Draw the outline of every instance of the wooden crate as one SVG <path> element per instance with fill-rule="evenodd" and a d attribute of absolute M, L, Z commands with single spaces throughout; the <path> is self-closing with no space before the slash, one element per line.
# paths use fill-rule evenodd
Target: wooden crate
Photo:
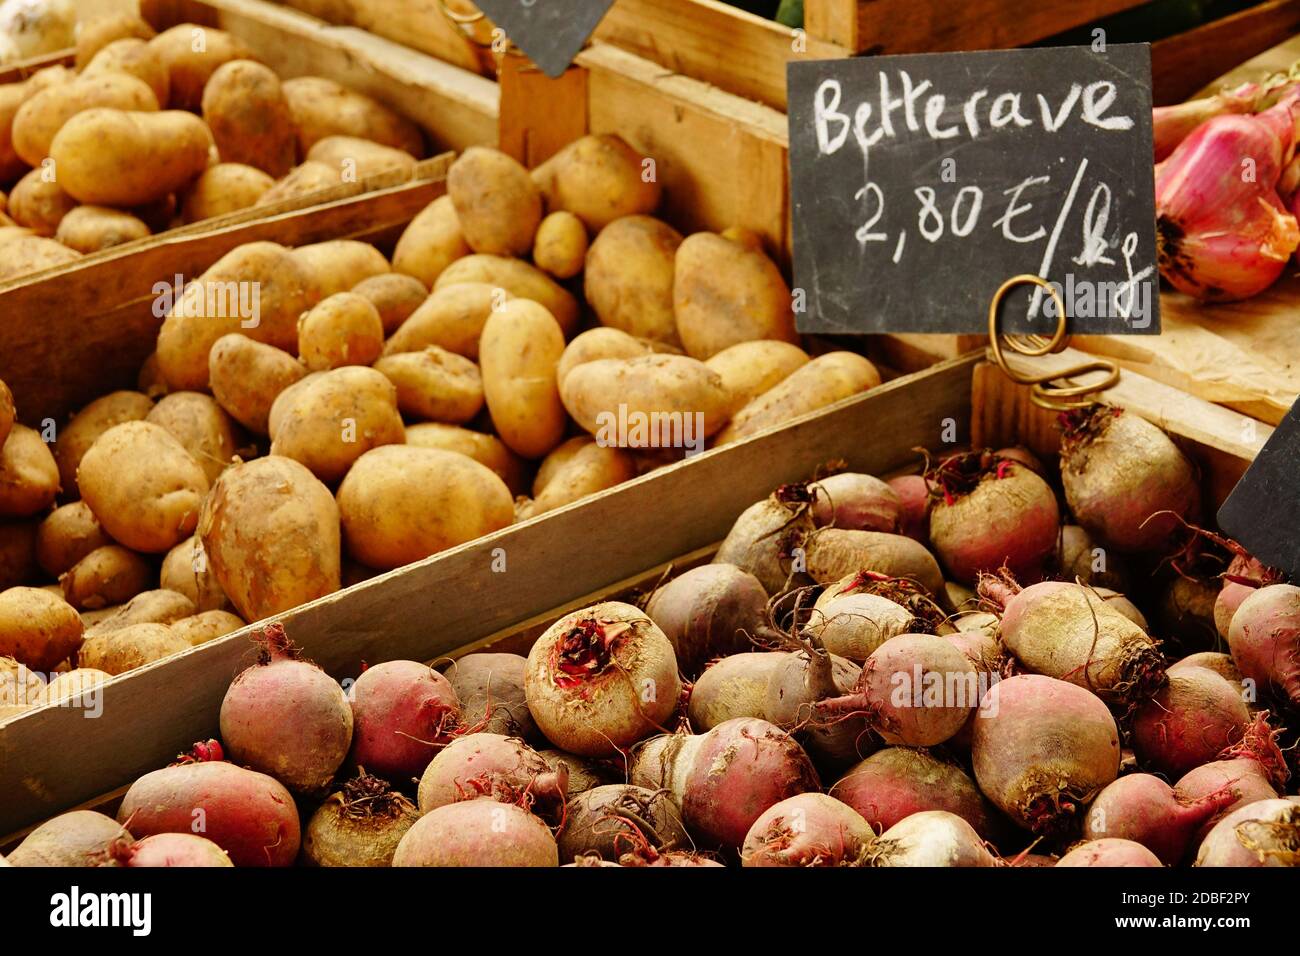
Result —
<path fill-rule="evenodd" d="M 308 655 L 337 677 L 355 676 L 361 664 L 396 659 L 433 660 L 489 648 L 523 651 L 557 616 L 612 594 L 652 584 L 670 562 L 682 567 L 706 560 L 741 511 L 782 483 L 806 478 L 825 462 L 840 459 L 855 469 L 884 475 L 917 462 L 916 447 L 939 449 L 974 442 L 999 445 L 1022 440 L 1045 454 L 1056 449 L 1048 415 L 1030 404 L 1027 389 L 1012 384 L 978 355 L 970 355 L 903 378 L 795 422 L 680 463 L 284 614 L 279 619 Z M 70 708 L 44 707 L 0 724 L 0 833 L 14 832 L 67 808 L 96 801 L 216 731 L 220 702 L 231 678 L 256 658 L 247 629 L 114 679 L 102 688 L 102 716 L 90 720 Z M 1108 397 L 1163 425 L 1202 460 L 1210 500 L 1217 502 L 1269 435 L 1269 428 L 1131 374 Z M 1079 356 L 1068 352 L 1049 361 L 1072 364 Z"/>

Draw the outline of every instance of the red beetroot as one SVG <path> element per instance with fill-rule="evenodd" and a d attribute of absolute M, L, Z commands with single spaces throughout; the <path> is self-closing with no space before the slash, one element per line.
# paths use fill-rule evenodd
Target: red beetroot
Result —
<path fill-rule="evenodd" d="M 1083 828 L 1084 838 L 1095 842 L 1110 837 L 1138 843 L 1150 850 L 1164 865 L 1175 866 L 1195 845 L 1196 833 L 1238 798 L 1229 785 L 1196 799 L 1189 798 L 1158 777 L 1141 772 L 1121 777 L 1103 789 L 1088 809 Z"/>
<path fill-rule="evenodd" d="M 1240 740 L 1251 719 L 1240 689 L 1206 668 L 1184 668 L 1170 675 L 1167 684 L 1152 697 L 1138 705 L 1131 723 L 1132 744 L 1141 764 L 1171 778 L 1180 777 L 1196 767 L 1213 760 L 1222 751 Z"/>
<path fill-rule="evenodd" d="M 854 473 L 840 473 L 813 483 L 809 489 L 813 496 L 813 517 L 819 527 L 834 527 L 852 530 L 879 531 L 893 533 L 898 532 L 902 518 L 902 502 L 897 492 L 886 483 L 870 475 Z"/>
<path fill-rule="evenodd" d="M 1243 686 L 1242 677 L 1230 655 L 1219 652 L 1207 652 L 1195 653 L 1181 659 L 1169 667 L 1168 672 L 1171 676 L 1176 672 L 1190 668 L 1203 668 L 1213 671 L 1240 690 Z"/>
<path fill-rule="evenodd" d="M 741 850 L 742 865 L 746 867 L 829 867 L 865 865 L 876 836 L 875 832 L 854 810 L 838 800 L 820 793 L 804 793 L 784 800 L 765 811 L 749 830 Z"/>
<path fill-rule="evenodd" d="M 1218 760 L 1193 769 L 1176 783 L 1175 790 L 1186 799 L 1197 800 L 1228 789 L 1234 796 L 1234 800 L 1198 829 L 1193 845 L 1199 844 L 1219 817 L 1246 804 L 1279 796 L 1283 791 L 1289 778 L 1285 757 L 1275 741 L 1279 733 L 1269 726 L 1266 714 L 1260 713 L 1247 729 L 1241 742 L 1225 750 Z"/>
<path fill-rule="evenodd" d="M 946 618 L 945 612 L 912 580 L 888 577 L 867 570 L 842 579 L 827 587 L 816 600 L 806 628 L 808 633 L 817 637 L 830 652 L 855 661 L 864 661 L 885 641 L 908 632 L 933 632 Z"/>
<path fill-rule="evenodd" d="M 878 867 L 994 867 L 997 862 L 974 829 L 962 818 L 942 810 L 929 810 L 910 815 L 883 833 L 873 845 L 871 865 Z"/>
<path fill-rule="evenodd" d="M 754 575 L 769 595 L 776 595 L 784 591 L 791 580 L 799 575 L 794 563 L 795 550 L 805 536 L 815 528 L 812 512 L 812 497 L 806 482 L 779 487 L 771 496 L 749 507 L 740 515 L 722 543 L 715 557 L 715 562 L 734 565 Z"/>
<path fill-rule="evenodd" d="M 300 821 L 291 793 L 271 776 L 221 761 L 207 761 L 170 766 L 142 776 L 129 788 L 118 811 L 118 818 L 135 836 L 144 837 L 162 833 L 198 833 L 223 848 L 236 866 L 292 866 L 300 845 Z"/>
<path fill-rule="evenodd" d="M 461 722 L 460 700 L 450 681 L 427 665 L 412 661 L 390 661 L 365 669 L 348 692 L 354 728 L 352 748 L 352 761 L 366 771 L 398 783 L 420 776 L 438 749 L 452 739 L 451 733 Z"/>
<path fill-rule="evenodd" d="M 550 830 L 543 821 L 519 806 L 481 798 L 441 806 L 421 817 L 403 837 L 396 850 L 392 865 L 397 867 L 558 867 L 558 848 Z"/>
<path fill-rule="evenodd" d="M 594 855 L 609 861 L 620 861 L 625 854 L 640 855 L 649 850 L 666 851 L 689 846 L 689 840 L 678 808 L 666 790 L 653 791 L 631 785 L 613 784 L 591 789 L 569 801 L 564 816 L 564 825 L 557 837 L 561 862 L 574 862 L 578 857 Z"/>
<path fill-rule="evenodd" d="M 8 863 L 14 867 L 87 867 L 120 865 L 112 850 L 124 839 L 129 843 L 131 835 L 126 832 L 121 824 L 106 815 L 87 810 L 80 810 L 61 814 L 43 823 L 30 833 L 8 856 Z"/>
<path fill-rule="evenodd" d="M 476 733 L 455 740 L 433 758 L 421 777 L 418 792 L 419 808 L 422 814 L 453 802 L 488 797 L 503 802 L 517 804 L 557 823 L 561 818 L 567 794 L 568 767 L 553 771 L 544 758 L 517 738 L 509 738 L 496 734 Z"/>
<path fill-rule="evenodd" d="M 763 639 L 770 631 L 766 621 L 768 594 L 755 576 L 733 565 L 714 563 L 689 570 L 654 591 L 646 605 L 646 614 L 663 632 L 672 644 L 679 669 L 690 678 L 699 675 L 711 659 L 750 650 L 753 637 Z"/>
<path fill-rule="evenodd" d="M 1166 552 L 1173 534 L 1183 526 L 1178 518 L 1193 520 L 1199 511 L 1200 495 L 1196 472 L 1191 462 L 1161 429 L 1140 417 L 1109 406 L 1095 406 L 1066 415 L 1061 452 L 1061 473 L 1066 499 L 1076 520 L 1104 546 L 1132 552 Z"/>
<path fill-rule="evenodd" d="M 381 778 L 368 774 L 361 774 L 346 782 L 341 789 L 324 801 L 310 819 L 303 834 L 302 853 L 304 865 L 324 867 L 373 868 L 391 866 L 396 847 L 420 815 L 415 805 Z"/>
<path fill-rule="evenodd" d="M 539 728 L 555 746 L 576 754 L 599 757 L 612 756 L 649 735 L 665 729 L 680 700 L 681 686 L 672 644 L 654 622 L 634 606 L 618 602 L 606 602 L 569 614 L 557 621 L 538 640 L 529 652 L 525 688 L 529 708 Z"/>
<path fill-rule="evenodd" d="M 753 823 L 771 806 L 795 794 L 821 789 L 818 777 L 805 751 L 786 733 L 766 720 L 739 718 L 725 722 L 704 735 L 667 735 L 651 739 L 637 750 L 630 769 L 630 783 L 652 790 L 668 789 L 681 807 L 684 822 L 697 839 L 711 846 L 740 847 Z"/>
<path fill-rule="evenodd" d="M 1127 590 L 1130 573 L 1128 563 L 1122 553 L 1104 548 L 1081 526 L 1067 524 L 1060 528 L 1057 544 L 1057 576 L 1062 580 L 1123 592 Z"/>
<path fill-rule="evenodd" d="M 1055 550 L 1060 518 L 1055 493 L 1038 474 L 1018 462 L 998 458 L 991 452 L 974 452 L 947 457 L 926 475 L 940 490 L 930 510 L 929 538 L 948 575 L 961 583 L 974 584 L 980 573 L 1006 568 L 1019 577 L 1032 578 L 1041 576 Z"/>
<path fill-rule="evenodd" d="M 946 595 L 944 579 L 937 560 L 923 545 L 908 537 L 884 532 L 856 531 L 833 528 L 821 528 L 806 536 L 802 541 L 809 576 L 817 583 L 831 585 L 864 571 L 876 573 L 885 577 L 911 579 L 936 600 L 943 601 Z"/>
<path fill-rule="evenodd" d="M 192 833 L 159 833 L 132 844 L 127 850 L 122 861 L 124 866 L 149 868 L 196 867 L 233 867 L 233 863 L 227 853 L 209 839 Z"/>
<path fill-rule="evenodd" d="M 928 544 L 929 520 L 929 510 L 931 502 L 931 486 L 922 475 L 906 475 L 891 479 L 888 483 L 900 499 L 900 520 L 899 533 L 912 538 L 924 544 Z"/>
<path fill-rule="evenodd" d="M 220 732 L 231 760 L 274 776 L 291 789 L 305 794 L 320 791 L 328 784 L 349 752 L 354 719 L 345 694 L 339 685 L 316 665 L 301 659 L 299 650 L 289 641 L 281 624 L 268 624 L 256 640 L 261 651 L 258 663 L 237 675 L 227 691 L 220 710 Z"/>
<path fill-rule="evenodd" d="M 1229 639 L 1231 621 L 1241 603 L 1258 588 L 1284 582 L 1280 572 L 1263 564 L 1242 550 L 1237 550 L 1223 576 L 1221 589 L 1215 601 L 1214 620 L 1218 634 L 1225 640 Z"/>
<path fill-rule="evenodd" d="M 1300 867 L 1300 804 L 1288 799 L 1267 799 L 1246 805 L 1229 813 L 1214 826 L 1200 846 L 1194 866 L 1200 867 Z"/>
<path fill-rule="evenodd" d="M 1120 757 L 1119 730 L 1106 705 L 1096 696 L 1070 683 L 1039 675 L 1019 675 L 998 682 L 984 695 L 973 730 L 972 757 L 977 782 L 982 792 L 1016 824 L 1037 834 L 1062 833 L 1078 820 L 1086 804 L 1118 775 Z"/>
<path fill-rule="evenodd" d="M 1261 692 L 1274 695 L 1294 708 L 1300 708 L 1300 587 L 1286 584 L 1275 584 L 1258 589 L 1241 603 L 1232 618 L 1229 635 L 1229 643 L 1233 657 L 1243 676 L 1254 682 Z"/>
<path fill-rule="evenodd" d="M 905 747 L 890 747 L 877 752 L 852 768 L 829 789 L 830 795 L 853 808 L 877 831 L 883 832 L 910 815 L 927 810 L 945 810 L 966 820 L 982 837 L 990 838 L 993 828 L 993 809 L 967 774 L 957 765 L 940 760 L 925 750 Z"/>
<path fill-rule="evenodd" d="M 1163 864 L 1151 851 L 1142 845 L 1131 840 L 1116 838 L 1104 838 L 1084 843 L 1067 852 L 1055 865 L 1059 867 L 1159 867 Z"/>
<path fill-rule="evenodd" d="M 1046 476 L 1046 470 L 1041 459 L 1031 450 L 1023 446 L 1009 446 L 1004 448 L 997 449 L 993 454 L 999 459 L 1014 461 L 1041 476 Z"/>
<path fill-rule="evenodd" d="M 459 726 L 521 738 L 531 742 L 542 740 L 528 709 L 523 687 L 527 660 L 521 655 L 506 653 L 472 653 L 457 659 L 444 672 L 459 703 Z"/>

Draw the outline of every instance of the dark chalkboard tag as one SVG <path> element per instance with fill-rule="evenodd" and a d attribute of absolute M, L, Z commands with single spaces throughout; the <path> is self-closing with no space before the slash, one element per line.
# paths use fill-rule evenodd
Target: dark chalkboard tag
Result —
<path fill-rule="evenodd" d="M 1064 300 L 1071 334 L 1158 333 L 1160 328 L 1152 138 L 1150 50 L 1146 44 L 1123 45 L 887 56 L 789 63 L 788 88 L 795 287 L 799 331 L 826 334 L 882 332 L 977 333 L 987 330 L 987 305 L 1002 282 L 1015 274 L 1037 274 L 1055 283 Z M 1041 291 L 1022 287 L 1008 296 L 1002 314 L 1008 332 L 1055 332 L 1055 308 Z"/>
<path fill-rule="evenodd" d="M 547 75 L 555 79 L 564 73 L 613 4 L 614 0 L 477 0 L 477 6 Z"/>
<path fill-rule="evenodd" d="M 1284 571 L 1292 581 L 1300 582 L 1300 401 L 1297 401 L 1219 510 L 1217 517 L 1220 528 L 1240 543 L 1261 562 Z"/>

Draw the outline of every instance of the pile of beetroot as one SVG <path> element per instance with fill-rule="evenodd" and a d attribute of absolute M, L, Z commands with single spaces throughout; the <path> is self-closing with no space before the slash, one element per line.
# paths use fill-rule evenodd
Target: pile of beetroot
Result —
<path fill-rule="evenodd" d="M 1155 425 L 1111 407 L 1095 407 L 1065 417 L 1059 482 L 1025 449 L 950 454 L 892 482 L 846 472 L 783 488 L 742 513 L 711 564 L 687 570 L 634 603 L 606 602 L 563 616 L 523 656 L 473 653 L 440 670 L 398 660 L 369 667 L 346 689 L 299 655 L 277 624 L 264 629 L 260 661 L 234 679 L 220 711 L 220 737 L 132 784 L 114 818 L 86 810 L 61 815 L 38 827 L 8 858 L 10 865 L 313 866 L 1300 866 L 1300 805 L 1288 765 L 1300 726 L 1300 591 L 1231 542 L 1202 528 L 1196 468 Z"/>

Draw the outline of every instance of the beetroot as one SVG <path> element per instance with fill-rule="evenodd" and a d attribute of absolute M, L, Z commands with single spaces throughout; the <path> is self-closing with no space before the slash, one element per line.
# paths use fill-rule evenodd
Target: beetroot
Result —
<path fill-rule="evenodd" d="M 125 831 L 122 825 L 104 814 L 87 810 L 76 810 L 56 816 L 34 829 L 8 856 L 8 863 L 14 867 L 88 867 L 121 865 L 112 850 L 125 838 L 128 847 L 131 835 Z"/>
<path fill-rule="evenodd" d="M 374 868 L 391 866 L 396 846 L 421 815 L 414 804 L 379 777 L 363 773 L 349 780 L 320 806 L 310 819 L 303 834 L 302 857 L 306 865 L 324 867 Z"/>
<path fill-rule="evenodd" d="M 1225 640 L 1229 639 L 1231 621 L 1241 603 L 1258 588 L 1283 582 L 1283 575 L 1277 570 L 1266 565 L 1249 555 L 1234 542 L 1229 542 L 1229 550 L 1235 552 L 1223 577 L 1222 587 L 1216 599 L 1214 609 L 1214 622 L 1219 636 Z"/>
<path fill-rule="evenodd" d="M 1229 654 L 1208 651 L 1195 653 L 1181 659 L 1167 669 L 1170 676 L 1179 671 L 1189 668 L 1196 667 L 1211 670 L 1239 689 L 1243 686 L 1241 675 L 1236 666 L 1235 662 Z"/>
<path fill-rule="evenodd" d="M 1087 803 L 1118 775 L 1120 752 L 1118 727 L 1103 701 L 1073 684 L 1040 675 L 1022 675 L 1005 679 L 991 687 L 982 700 L 973 731 L 972 757 L 976 780 L 982 792 L 1016 824 L 1037 834 L 1060 833 L 1077 821 Z"/>
<path fill-rule="evenodd" d="M 617 865 L 602 862 L 602 865 L 612 865 L 641 868 L 652 867 L 723 867 L 723 864 L 704 854 L 684 850 L 661 852 L 645 846 L 641 850 L 624 854 Z"/>
<path fill-rule="evenodd" d="M 876 835 L 869 825 L 851 808 L 837 800 L 820 793 L 804 793 L 789 798 L 770 807 L 754 822 L 741 847 L 741 859 L 744 867 L 828 867 L 865 865 Z"/>
<path fill-rule="evenodd" d="M 1233 658 L 1243 676 L 1254 682 L 1261 692 L 1271 693 L 1294 708 L 1300 708 L 1300 587 L 1286 584 L 1275 584 L 1258 589 L 1244 600 L 1233 615 L 1229 633 L 1229 642 Z"/>
<path fill-rule="evenodd" d="M 1167 640 L 1168 644 L 1183 650 L 1210 649 L 1220 644 L 1214 618 L 1214 608 L 1221 589 L 1221 582 L 1215 577 L 1175 574 L 1159 587 L 1153 609 L 1155 631 Z"/>
<path fill-rule="evenodd" d="M 971 825 L 960 817 L 942 810 L 927 810 L 908 816 L 883 833 L 872 847 L 871 865 L 879 867 L 991 867 L 998 864 Z"/>
<path fill-rule="evenodd" d="M 806 535 L 815 528 L 812 512 L 812 497 L 806 484 L 784 485 L 766 499 L 749 507 L 740 515 L 722 543 L 714 559 L 716 563 L 730 564 L 754 575 L 769 595 L 781 594 L 800 573 L 794 565 L 795 551 Z"/>
<path fill-rule="evenodd" d="M 556 842 L 546 824 L 522 807 L 485 798 L 479 798 L 441 806 L 422 816 L 405 834 L 396 849 L 392 865 L 396 867 L 557 867 L 559 862 Z"/>
<path fill-rule="evenodd" d="M 958 766 L 939 759 L 926 750 L 904 747 L 890 747 L 877 752 L 852 768 L 830 787 L 829 794 L 854 809 L 876 830 L 883 832 L 914 813 L 929 810 L 944 810 L 965 819 L 982 837 L 989 837 L 993 831 L 994 811 L 967 774 Z"/>
<path fill-rule="evenodd" d="M 637 750 L 630 771 L 630 783 L 652 790 L 668 789 L 681 808 L 683 819 L 692 834 L 709 846 L 740 847 L 753 823 L 767 808 L 795 794 L 821 789 L 818 777 L 806 753 L 788 734 L 766 720 L 739 718 L 727 721 L 702 735 L 666 735 L 651 739 Z"/>
<path fill-rule="evenodd" d="M 1228 789 L 1235 800 L 1224 807 L 1220 815 L 1256 801 L 1278 797 L 1283 791 L 1290 776 L 1283 753 L 1275 740 L 1280 733 L 1269 726 L 1266 712 L 1257 715 L 1245 732 L 1241 742 L 1225 750 L 1216 761 L 1204 764 L 1190 771 L 1177 782 L 1175 789 L 1182 796 L 1190 800 L 1201 799 Z M 1219 817 L 1213 817 L 1198 829 L 1194 843 L 1199 843 Z"/>
<path fill-rule="evenodd" d="M 1172 778 L 1176 778 L 1215 758 L 1223 750 L 1240 740 L 1251 719 L 1239 689 L 1209 669 L 1188 667 L 1169 675 L 1168 683 L 1151 698 L 1140 703 L 1133 714 L 1131 729 L 1133 747 L 1142 765 Z"/>
<path fill-rule="evenodd" d="M 834 527 L 844 529 L 898 533 L 902 518 L 902 502 L 897 492 L 886 483 L 870 475 L 854 473 L 839 473 L 809 485 L 812 494 L 814 522 L 820 527 Z"/>
<path fill-rule="evenodd" d="M 1015 462 L 1041 476 L 1046 477 L 1046 470 L 1041 459 L 1029 448 L 1022 446 L 1011 446 L 998 449 L 992 453 L 996 458 Z"/>
<path fill-rule="evenodd" d="M 671 643 L 679 668 L 688 677 L 696 677 L 711 659 L 741 652 L 750 648 L 753 638 L 763 639 L 770 630 L 766 622 L 768 594 L 755 576 L 733 565 L 715 563 L 691 569 L 654 591 L 645 607 L 646 615 L 659 627 Z"/>
<path fill-rule="evenodd" d="M 872 571 L 884 576 L 911 579 L 937 600 L 943 599 L 945 592 L 943 576 L 936 559 L 925 547 L 911 538 L 891 533 L 822 528 L 802 539 L 808 575 L 817 583 L 829 585 L 864 571 Z"/>
<path fill-rule="evenodd" d="M 658 730 L 665 730 L 679 702 L 681 687 L 672 644 L 651 619 L 630 604 L 607 602 L 563 616 L 538 639 L 529 652 L 525 688 L 529 708 L 539 728 L 552 743 L 564 750 L 586 756 L 612 756 Z"/>
<path fill-rule="evenodd" d="M 1165 552 L 1175 531 L 1182 527 L 1179 518 L 1193 520 L 1198 514 L 1200 498 L 1197 474 L 1191 462 L 1162 430 L 1146 420 L 1117 408 L 1098 405 L 1067 414 L 1061 450 L 1061 471 L 1066 500 L 1077 521 L 1104 546 L 1128 552 Z"/>
<path fill-rule="evenodd" d="M 1196 835 L 1208 822 L 1238 799 L 1231 787 L 1227 786 L 1198 798 L 1189 798 L 1160 778 L 1144 773 L 1134 773 L 1120 778 L 1104 788 L 1090 806 L 1084 820 L 1084 839 L 1096 841 L 1109 837 L 1135 842 L 1150 850 L 1164 865 L 1175 866 L 1195 844 Z"/>
<path fill-rule="evenodd" d="M 1061 580 L 1097 587 L 1106 587 L 1118 592 L 1126 592 L 1130 574 L 1127 560 L 1119 551 L 1110 551 L 1099 545 L 1085 529 L 1077 525 L 1065 525 L 1060 528 L 1057 543 L 1057 574 Z"/>
<path fill-rule="evenodd" d="M 396 782 L 403 782 L 419 776 L 437 751 L 451 739 L 451 731 L 461 723 L 460 700 L 450 681 L 425 664 L 401 660 L 382 663 L 366 669 L 348 691 L 354 727 L 352 761 L 366 771 Z"/>
<path fill-rule="evenodd" d="M 527 661 L 523 656 L 507 653 L 471 653 L 454 661 L 444 672 L 459 703 L 459 723 L 461 727 L 474 728 L 486 732 L 518 737 L 531 742 L 542 740 L 528 709 L 523 687 Z"/>
<path fill-rule="evenodd" d="M 151 868 L 230 867 L 234 866 L 228 854 L 210 839 L 190 833 L 158 833 L 130 845 L 122 862 L 125 866 Z"/>
<path fill-rule="evenodd" d="M 930 510 L 929 540 L 948 574 L 958 581 L 973 585 L 981 573 L 1006 568 L 1016 576 L 1028 578 L 1041 576 L 1055 550 L 1059 524 L 1059 511 L 1054 493 L 1040 475 L 1016 461 L 998 458 L 991 452 L 973 452 L 947 457 L 926 475 L 940 491 Z"/>
<path fill-rule="evenodd" d="M 988 577 L 981 581 L 980 594 L 993 605 L 1003 605 L 1001 640 L 1026 670 L 1088 688 L 1108 702 L 1123 703 L 1147 697 L 1164 683 L 1163 660 L 1152 639 L 1136 624 L 1087 587 L 1065 582 L 1042 582 L 1017 591 L 1013 581 Z"/>
<path fill-rule="evenodd" d="M 933 609 L 931 619 L 944 617 L 942 610 L 911 581 L 862 572 L 842 579 L 826 588 L 816 601 L 807 628 L 808 633 L 816 636 L 831 653 L 856 661 L 865 661 L 880 645 L 896 636 L 913 631 L 930 630 L 925 619 L 917 616 L 906 604 L 912 602 Z"/>
<path fill-rule="evenodd" d="M 785 730 L 798 733 L 809 754 L 819 767 L 838 771 L 858 761 L 876 747 L 868 723 L 862 715 L 850 715 L 832 722 L 813 721 L 818 702 L 851 692 L 861 680 L 861 668 L 848 660 L 830 655 L 814 637 L 799 650 L 785 654 L 773 670 L 766 691 L 761 716 Z"/>
<path fill-rule="evenodd" d="M 1200 867 L 1300 867 L 1300 804 L 1287 799 L 1266 799 L 1243 806 L 1229 813 L 1214 826 L 1200 846 L 1194 865 Z"/>
<path fill-rule="evenodd" d="M 175 765 L 146 774 L 130 786 L 118 810 L 118 819 L 140 838 L 162 833 L 199 833 L 227 852 L 235 866 L 292 866 L 300 845 L 300 822 L 293 798 L 283 785 L 270 776 L 223 761 L 215 760 Z"/>
<path fill-rule="evenodd" d="M 623 779 L 625 773 L 621 766 L 616 767 L 613 762 L 600 761 L 572 754 L 556 749 L 544 749 L 536 752 L 544 759 L 551 770 L 557 773 L 562 772 L 567 775 L 567 794 L 570 799 L 595 787 L 617 782 Z"/>
<path fill-rule="evenodd" d="M 764 718 L 766 711 L 767 691 L 774 675 L 790 653 L 785 651 L 772 651 L 736 654 L 711 664 L 693 684 L 686 713 L 692 726 L 698 733 L 711 730 L 728 720 L 740 717 Z"/>
<path fill-rule="evenodd" d="M 288 639 L 281 624 L 266 625 L 257 639 L 261 652 L 258 663 L 237 675 L 223 699 L 220 714 L 220 732 L 231 760 L 274 776 L 292 790 L 309 794 L 325 788 L 347 755 L 352 739 L 353 716 L 342 688 L 318 666 L 299 659 L 300 652 Z"/>
<path fill-rule="evenodd" d="M 891 479 L 888 483 L 900 499 L 900 525 L 897 532 L 924 544 L 928 542 L 929 522 L 929 510 L 931 502 L 931 485 L 922 475 L 906 475 Z"/>
<path fill-rule="evenodd" d="M 418 795 L 420 813 L 425 813 L 454 802 L 485 797 L 508 803 L 515 803 L 554 822 L 560 821 L 567 795 L 567 767 L 553 771 L 546 760 L 517 738 L 508 738 L 497 734 L 477 733 L 454 740 L 431 761 L 420 779 Z"/>
<path fill-rule="evenodd" d="M 1059 867 L 1158 867 L 1162 866 L 1160 859 L 1148 849 L 1139 843 L 1130 840 L 1117 838 L 1103 838 L 1081 844 L 1067 853 L 1055 864 Z"/>
<path fill-rule="evenodd" d="M 652 791 L 637 786 L 614 784 L 594 788 L 570 800 L 566 808 L 564 825 L 557 838 L 560 860 L 565 864 L 581 856 L 594 855 L 609 861 L 619 861 L 624 854 L 636 854 L 647 848 L 662 851 L 689 846 L 689 840 L 678 808 L 665 790 Z"/>

